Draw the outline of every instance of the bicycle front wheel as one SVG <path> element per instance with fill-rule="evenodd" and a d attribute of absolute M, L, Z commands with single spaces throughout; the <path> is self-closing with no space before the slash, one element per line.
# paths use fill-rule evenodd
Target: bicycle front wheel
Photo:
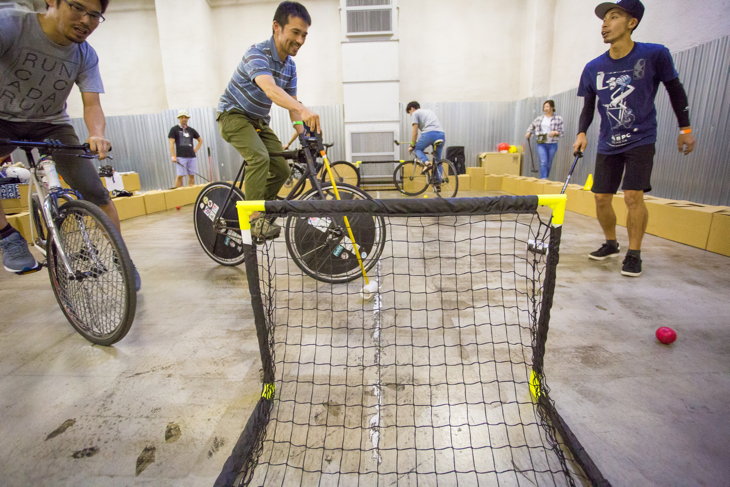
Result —
<path fill-rule="evenodd" d="M 337 185 L 343 183 L 359 187 L 360 183 L 360 173 L 358 168 L 353 164 L 347 161 L 336 161 L 330 165 L 335 181 Z M 326 170 L 323 169 L 321 180 L 324 183 L 329 183 L 330 181 Z"/>
<path fill-rule="evenodd" d="M 215 182 L 208 185 L 200 192 L 196 201 L 193 215 L 195 232 L 201 247 L 208 256 L 216 262 L 223 265 L 234 266 L 239 265 L 244 262 L 243 243 L 236 206 L 236 202 L 245 200 L 243 192 L 237 187 L 225 182 Z"/>
<path fill-rule="evenodd" d="M 427 174 L 423 173 L 424 167 L 412 161 L 405 161 L 398 164 L 393 174 L 393 180 L 396 187 L 401 193 L 410 196 L 416 196 L 424 192 L 428 186 L 428 179 Z"/>
<path fill-rule="evenodd" d="M 362 276 L 355 249 L 343 215 L 318 217 L 288 217 L 285 223 L 285 235 L 287 247 L 293 260 L 302 271 L 315 279 L 330 283 L 344 283 L 352 281 Z M 386 233 L 385 222 L 382 216 L 358 215 L 349 215 L 347 219 L 365 269 L 369 270 L 375 265 L 383 251 Z M 358 188 L 343 183 L 337 187 L 341 200 L 359 200 L 372 199 L 367 193 Z M 331 185 L 325 184 L 323 188 L 324 199 L 331 200 L 336 199 Z M 317 189 L 305 194 L 302 199 L 322 199 Z"/>
<path fill-rule="evenodd" d="M 451 197 L 455 197 L 458 191 L 458 174 L 455 165 L 449 160 L 443 159 L 433 168 L 431 176 L 432 180 L 431 182 L 435 192 L 440 196 L 446 198 Z"/>
<path fill-rule="evenodd" d="M 81 200 L 71 200 L 59 207 L 59 216 L 56 221 L 60 243 L 50 238 L 47 245 L 47 258 L 50 280 L 57 300 L 63 312 L 75 330 L 91 343 L 107 346 L 116 343 L 128 333 L 134 318 L 136 309 L 136 295 L 132 262 L 120 234 L 103 211 L 89 202 Z M 71 265 L 71 274 L 67 269 L 59 254 L 62 249 Z"/>

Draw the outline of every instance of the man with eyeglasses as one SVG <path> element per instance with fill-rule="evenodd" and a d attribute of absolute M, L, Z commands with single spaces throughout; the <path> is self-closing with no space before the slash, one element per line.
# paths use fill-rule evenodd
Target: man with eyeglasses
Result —
<path fill-rule="evenodd" d="M 41 141 L 47 139 L 58 140 L 65 144 L 80 144 L 66 111 L 66 102 L 74 83 L 78 85 L 83 103 L 83 117 L 89 135 L 86 140 L 92 151 L 96 151 L 103 160 L 112 146 L 105 136 L 105 119 L 98 95 L 104 91 L 99 71 L 97 54 L 85 39 L 105 20 L 103 14 L 110 0 L 45 0 L 47 8 L 42 14 L 13 9 L 0 9 L 0 138 Z M 99 206 L 119 230 L 120 222 L 116 209 L 90 160 L 59 153 L 54 156 L 58 172 L 71 187 L 81 192 L 84 198 Z M 39 268 L 24 239 L 8 223 L 0 205 L 0 247 L 3 252 L 3 264 L 6 270 L 20 274 L 33 271 Z M 0 145 L 0 156 L 10 153 L 15 147 Z M 141 283 L 135 267 L 136 286 L 138 290 Z"/>

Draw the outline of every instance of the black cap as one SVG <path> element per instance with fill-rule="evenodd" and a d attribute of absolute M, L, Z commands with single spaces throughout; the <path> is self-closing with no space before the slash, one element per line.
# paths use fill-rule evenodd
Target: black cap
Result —
<path fill-rule="evenodd" d="M 619 8 L 625 11 L 640 22 L 643 16 L 645 8 L 641 1 L 637 0 L 619 0 L 615 2 L 605 2 L 598 5 L 595 9 L 595 14 L 601 19 L 603 19 L 608 11 L 614 8 Z"/>

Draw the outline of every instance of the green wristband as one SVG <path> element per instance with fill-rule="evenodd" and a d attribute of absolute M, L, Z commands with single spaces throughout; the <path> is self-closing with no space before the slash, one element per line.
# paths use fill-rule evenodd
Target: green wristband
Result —
<path fill-rule="evenodd" d="M 291 123 L 294 125 L 302 125 L 304 124 L 303 121 L 295 121 Z"/>

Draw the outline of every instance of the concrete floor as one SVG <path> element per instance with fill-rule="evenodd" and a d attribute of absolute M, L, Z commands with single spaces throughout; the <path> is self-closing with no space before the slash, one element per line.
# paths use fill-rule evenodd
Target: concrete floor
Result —
<path fill-rule="evenodd" d="M 0 342 L 0 486 L 116 486 L 120 485 L 207 486 L 213 483 L 260 394 L 258 349 L 243 269 L 218 266 L 200 250 L 192 228 L 192 206 L 187 207 L 123 222 L 123 233 L 143 279 L 135 323 L 126 338 L 112 348 L 94 347 L 73 331 L 56 304 L 45 271 L 21 277 L 0 272 L 0 302 L 4 303 Z M 570 212 L 565 221 L 557 286 L 547 347 L 546 376 L 559 410 L 612 485 L 730 486 L 730 282 L 730 258 L 647 235 L 644 247 L 644 275 L 636 279 L 620 276 L 620 259 L 602 263 L 589 262 L 585 255 L 602 241 L 596 221 Z M 669 347 L 656 342 L 654 330 L 663 324 L 677 329 L 680 338 Z M 626 244 L 625 231 L 620 229 L 620 242 Z"/>

